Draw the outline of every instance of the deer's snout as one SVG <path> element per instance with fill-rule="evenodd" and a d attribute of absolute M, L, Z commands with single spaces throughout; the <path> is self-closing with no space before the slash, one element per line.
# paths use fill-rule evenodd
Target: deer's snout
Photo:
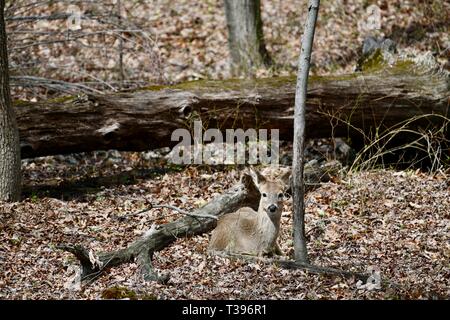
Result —
<path fill-rule="evenodd" d="M 273 204 L 271 204 L 268 208 L 269 212 L 274 213 L 277 209 L 278 208 L 277 205 Z"/>

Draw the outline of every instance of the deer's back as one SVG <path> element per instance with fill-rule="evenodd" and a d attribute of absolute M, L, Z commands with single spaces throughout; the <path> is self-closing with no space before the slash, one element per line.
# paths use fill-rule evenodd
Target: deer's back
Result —
<path fill-rule="evenodd" d="M 256 230 L 256 226 L 257 212 L 250 208 L 244 207 L 235 212 L 225 215 L 219 219 L 217 226 L 213 232 L 210 242 L 209 247 L 210 250 L 240 252 L 251 251 L 255 251 L 254 237 Z"/>

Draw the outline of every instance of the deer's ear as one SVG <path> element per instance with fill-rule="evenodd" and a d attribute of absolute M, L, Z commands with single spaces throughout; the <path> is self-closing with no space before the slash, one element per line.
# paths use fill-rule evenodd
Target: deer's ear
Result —
<path fill-rule="evenodd" d="M 258 188 L 260 184 L 266 181 L 265 177 L 258 171 L 253 168 L 250 168 L 249 172 L 255 185 L 256 185 Z"/>
<path fill-rule="evenodd" d="M 291 184 L 291 180 L 292 178 L 291 174 L 291 170 L 287 170 L 280 178 L 280 179 L 285 186 L 287 190 L 289 188 Z"/>

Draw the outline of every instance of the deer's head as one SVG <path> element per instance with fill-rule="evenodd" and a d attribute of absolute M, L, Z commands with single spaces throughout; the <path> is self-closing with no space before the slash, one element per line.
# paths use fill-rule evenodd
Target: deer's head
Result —
<path fill-rule="evenodd" d="M 252 178 L 254 183 L 260 192 L 261 196 L 259 206 L 258 213 L 265 213 L 273 220 L 281 216 L 283 202 L 285 198 L 285 192 L 289 186 L 290 170 L 277 178 L 269 178 L 263 175 L 258 171 L 251 169 L 250 174 Z"/>

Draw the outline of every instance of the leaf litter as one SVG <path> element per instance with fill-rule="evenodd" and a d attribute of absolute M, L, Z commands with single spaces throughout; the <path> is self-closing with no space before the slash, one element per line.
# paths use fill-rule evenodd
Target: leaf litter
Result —
<path fill-rule="evenodd" d="M 450 262 L 450 197 L 449 176 L 443 173 L 431 174 L 414 171 L 375 170 L 349 173 L 334 182 L 324 183 L 317 189 L 309 193 L 306 218 L 309 255 L 314 264 L 362 272 L 374 267 L 379 268 L 381 278 L 394 282 L 395 286 L 384 285 L 380 288 L 359 283 L 354 279 L 316 275 L 300 270 L 286 270 L 270 263 L 259 261 L 252 262 L 207 255 L 208 233 L 187 239 L 182 238 L 154 255 L 154 266 L 161 272 L 169 272 L 170 278 L 168 285 L 142 281 L 137 275 L 137 264 L 125 264 L 112 269 L 89 285 L 76 286 L 78 263 L 74 257 L 55 248 L 60 243 L 80 244 L 89 249 L 92 262 L 97 263 L 96 255 L 99 251 L 123 248 L 150 229 L 180 217 L 180 213 L 164 208 L 159 208 L 137 215 L 133 214 L 152 203 L 175 205 L 185 210 L 192 210 L 235 184 L 239 177 L 239 171 L 232 168 L 197 167 L 169 168 L 151 176 L 136 176 L 127 183 L 116 181 L 97 188 L 78 189 L 66 195 L 63 189 L 86 178 L 102 177 L 104 182 L 116 172 L 127 172 L 128 167 L 143 170 L 165 165 L 145 158 L 145 153 L 108 152 L 100 153 L 93 152 L 79 157 L 75 162 L 60 156 L 24 160 L 24 184 L 29 194 L 19 203 L 1 203 L 0 208 L 0 299 L 99 299 L 105 296 L 112 297 L 111 288 L 126 288 L 134 298 L 173 299 L 421 299 L 445 298 L 449 296 Z M 282 227 L 279 240 L 282 251 L 289 257 L 293 257 L 292 230 L 292 205 L 290 199 L 285 205 L 282 216 Z M 51 186 L 51 197 L 41 186 Z M 55 176 L 60 176 L 56 185 L 52 184 Z M 111 171 L 111 158 L 117 166 Z"/>

